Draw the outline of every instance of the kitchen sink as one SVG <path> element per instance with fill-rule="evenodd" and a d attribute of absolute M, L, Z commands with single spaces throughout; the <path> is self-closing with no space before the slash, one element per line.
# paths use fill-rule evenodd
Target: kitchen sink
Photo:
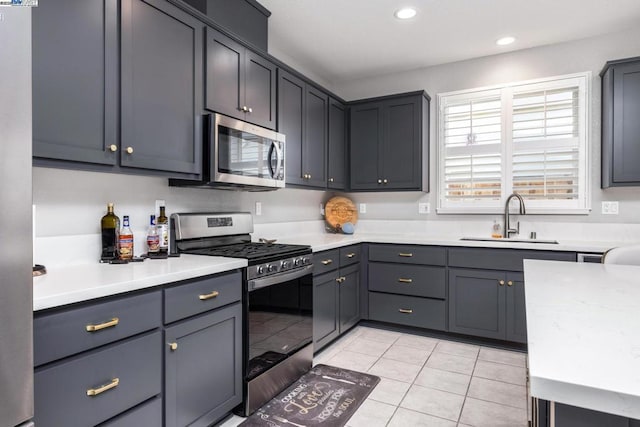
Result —
<path fill-rule="evenodd" d="M 502 238 L 480 237 L 464 237 L 459 240 L 466 241 L 479 241 L 511 243 L 526 243 L 549 244 L 558 244 L 559 242 L 555 240 L 534 239 L 518 238 Z"/>

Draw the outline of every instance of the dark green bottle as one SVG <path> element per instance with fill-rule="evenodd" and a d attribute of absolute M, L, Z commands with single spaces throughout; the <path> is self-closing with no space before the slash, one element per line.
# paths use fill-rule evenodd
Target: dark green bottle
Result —
<path fill-rule="evenodd" d="M 113 203 L 108 203 L 107 208 L 107 214 L 102 217 L 101 222 L 102 249 L 101 258 L 103 260 L 110 260 L 118 258 L 118 235 L 120 227 L 120 219 L 114 213 L 114 207 Z"/>

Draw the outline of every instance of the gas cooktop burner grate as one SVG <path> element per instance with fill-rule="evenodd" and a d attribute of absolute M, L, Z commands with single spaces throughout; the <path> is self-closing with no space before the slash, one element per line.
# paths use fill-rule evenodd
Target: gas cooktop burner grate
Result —
<path fill-rule="evenodd" d="M 248 242 L 238 244 L 228 245 L 208 248 L 192 249 L 187 251 L 187 253 L 213 256 L 217 256 L 241 258 L 245 258 L 251 260 L 266 257 L 270 257 L 278 255 L 287 255 L 309 250 L 308 246 L 301 245 L 275 244 Z"/>

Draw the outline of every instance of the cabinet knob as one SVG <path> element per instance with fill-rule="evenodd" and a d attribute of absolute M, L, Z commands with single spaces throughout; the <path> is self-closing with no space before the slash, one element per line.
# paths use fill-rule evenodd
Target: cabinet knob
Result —
<path fill-rule="evenodd" d="M 499 280 L 498 283 L 500 286 L 504 286 L 505 282 L 504 280 Z"/>
<path fill-rule="evenodd" d="M 247 112 L 247 108 L 246 106 L 242 106 L 240 109 L 241 111 L 246 112 Z"/>
<path fill-rule="evenodd" d="M 383 181 L 384 184 L 387 184 L 388 182 L 387 178 L 386 180 L 385 178 Z"/>
<path fill-rule="evenodd" d="M 377 180 L 378 184 L 381 184 L 383 182 L 381 181 L 383 180 L 379 179 Z"/>
<path fill-rule="evenodd" d="M 171 351 L 176 351 L 178 347 L 178 346 L 177 342 L 171 342 L 173 343 L 168 343 L 168 345 Z"/>
<path fill-rule="evenodd" d="M 127 152 L 125 153 L 132 154 L 134 151 L 132 147 L 127 147 L 125 151 Z"/>
<path fill-rule="evenodd" d="M 112 143 L 109 147 L 109 150 L 112 152 L 116 152 L 118 148 L 117 145 L 113 144 Z"/>
<path fill-rule="evenodd" d="M 248 108 L 247 111 L 248 113 L 252 113 L 252 108 Z"/>
<path fill-rule="evenodd" d="M 513 281 L 509 280 L 507 283 L 508 286 L 513 286 Z"/>
<path fill-rule="evenodd" d="M 311 179 L 312 178 L 311 174 L 308 174 L 308 179 Z"/>
<path fill-rule="evenodd" d="M 334 178 L 329 178 L 328 182 L 329 181 L 330 182 L 334 182 Z"/>

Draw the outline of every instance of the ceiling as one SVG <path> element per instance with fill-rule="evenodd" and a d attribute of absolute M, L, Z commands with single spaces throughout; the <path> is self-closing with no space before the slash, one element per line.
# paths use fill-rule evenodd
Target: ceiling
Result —
<path fill-rule="evenodd" d="M 426 67 L 435 65 L 594 36 L 624 30 L 640 23 L 640 0 L 634 0 L 332 0 L 259 0 L 272 14 L 269 21 L 270 54 L 294 59 L 297 65 L 332 83 L 340 83 L 356 79 Z M 410 21 L 400 21 L 393 16 L 394 11 L 408 5 L 418 9 L 418 15 Z M 516 37 L 516 42 L 508 46 L 496 46 L 495 41 L 506 34 Z"/>

